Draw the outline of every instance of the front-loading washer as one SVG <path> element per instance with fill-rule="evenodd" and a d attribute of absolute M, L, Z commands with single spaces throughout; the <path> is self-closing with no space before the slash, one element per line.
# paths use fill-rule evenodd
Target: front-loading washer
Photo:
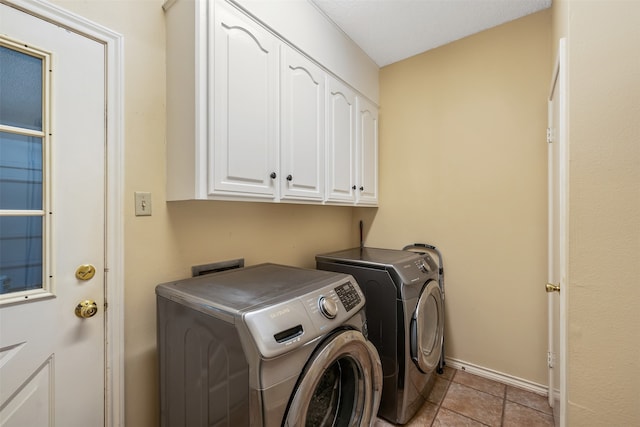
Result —
<path fill-rule="evenodd" d="M 406 424 L 426 400 L 435 380 L 434 372 L 439 365 L 443 342 L 444 320 L 444 301 L 438 282 L 438 268 L 433 258 L 427 253 L 417 253 L 412 251 L 359 247 L 316 256 L 317 269 L 345 273 L 354 277 L 363 291 L 367 302 L 366 311 L 370 339 L 379 352 L 383 370 L 383 392 L 378 415 L 396 424 Z"/>
<path fill-rule="evenodd" d="M 365 297 L 353 277 L 345 274 L 270 264 L 262 264 L 161 284 L 156 287 L 160 381 L 160 425 L 167 427 L 194 426 L 367 426 L 375 419 L 382 388 L 382 370 L 376 348 L 366 339 Z"/>

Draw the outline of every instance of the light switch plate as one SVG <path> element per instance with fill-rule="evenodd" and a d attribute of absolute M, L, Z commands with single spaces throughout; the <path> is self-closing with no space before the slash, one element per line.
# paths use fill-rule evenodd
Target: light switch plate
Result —
<path fill-rule="evenodd" d="M 151 216 L 152 212 L 151 193 L 149 192 L 135 192 L 135 216 Z"/>

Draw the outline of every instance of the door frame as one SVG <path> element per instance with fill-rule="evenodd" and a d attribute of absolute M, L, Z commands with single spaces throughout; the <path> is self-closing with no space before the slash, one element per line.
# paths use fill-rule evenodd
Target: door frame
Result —
<path fill-rule="evenodd" d="M 37 0 L 0 0 L 0 2 L 103 44 L 105 48 L 106 108 L 105 127 L 106 131 L 105 150 L 106 165 L 105 190 L 106 213 L 105 250 L 105 326 L 105 426 L 124 426 L 124 294 L 123 290 L 124 276 L 124 233 L 123 200 L 124 178 L 119 171 L 124 171 L 124 36 L 50 3 Z"/>
<path fill-rule="evenodd" d="M 554 331 L 551 319 L 553 307 L 553 293 L 549 294 L 548 300 L 549 320 L 549 349 L 557 353 L 559 360 L 553 362 L 559 371 L 559 394 L 557 402 L 560 408 L 554 408 L 554 415 L 558 414 L 559 419 L 555 421 L 556 426 L 564 427 L 566 423 L 567 393 L 567 313 L 569 288 L 568 267 L 568 249 L 569 217 L 568 213 L 569 189 L 569 147 L 568 114 L 567 47 L 566 38 L 560 38 L 552 76 L 548 100 L 549 110 L 549 121 L 555 112 L 553 108 L 553 98 L 558 96 L 558 123 L 553 122 L 553 129 L 547 128 L 552 133 L 548 137 L 548 142 L 558 145 L 558 158 L 553 160 L 558 163 L 559 176 L 557 177 L 559 197 L 558 216 L 558 236 L 553 236 L 551 231 L 553 216 L 549 205 L 549 248 L 550 252 L 553 245 L 552 239 L 559 239 L 557 259 L 559 263 L 559 313 L 558 324 L 559 331 Z M 552 378 L 553 372 L 549 369 L 549 402 L 553 407 L 555 385 Z M 553 333 L 559 333 L 559 349 L 554 348 Z M 551 180 L 549 180 L 549 204 L 553 191 Z M 549 267 L 549 278 L 552 274 L 552 264 L 550 258 Z M 549 160 L 553 149 L 549 147 Z"/>

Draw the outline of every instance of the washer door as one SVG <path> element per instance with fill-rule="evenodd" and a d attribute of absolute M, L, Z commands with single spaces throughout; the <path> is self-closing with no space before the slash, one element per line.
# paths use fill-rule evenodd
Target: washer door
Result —
<path fill-rule="evenodd" d="M 358 331 L 349 330 L 338 332 L 327 339 L 315 352 L 305 366 L 291 400 L 283 426 L 311 426 L 316 427 L 329 426 L 368 426 L 374 418 L 379 406 L 382 388 L 382 370 L 378 354 L 374 346 Z"/>
<path fill-rule="evenodd" d="M 427 283 L 418 301 L 411 323 L 411 336 L 410 349 L 412 359 L 420 371 L 426 374 L 429 373 L 438 365 L 441 353 L 443 340 L 444 310 L 441 291 L 436 281 L 432 280 Z"/>

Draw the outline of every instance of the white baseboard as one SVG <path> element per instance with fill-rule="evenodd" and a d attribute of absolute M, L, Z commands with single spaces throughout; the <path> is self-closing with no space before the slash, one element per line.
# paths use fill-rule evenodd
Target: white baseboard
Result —
<path fill-rule="evenodd" d="M 520 378 L 493 370 L 460 360 L 449 358 L 445 358 L 446 366 L 465 371 L 478 376 L 492 380 L 532 392 L 544 396 L 548 396 L 548 387 L 543 385 L 539 384 Z"/>

